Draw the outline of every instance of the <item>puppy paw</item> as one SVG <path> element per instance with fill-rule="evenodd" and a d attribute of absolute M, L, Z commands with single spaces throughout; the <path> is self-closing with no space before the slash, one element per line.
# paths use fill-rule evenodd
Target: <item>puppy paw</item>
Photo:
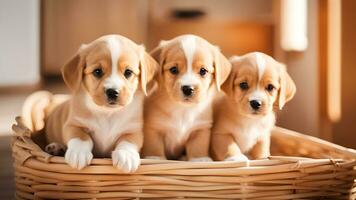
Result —
<path fill-rule="evenodd" d="M 137 150 L 136 145 L 124 141 L 119 144 L 112 153 L 112 158 L 113 166 L 114 166 L 120 169 L 125 173 L 128 173 L 133 172 L 137 170 L 139 165 L 140 165 L 140 156 Z"/>
<path fill-rule="evenodd" d="M 232 156 L 225 159 L 224 161 L 235 161 L 244 162 L 250 160 L 243 154 L 237 154 L 239 155 Z"/>
<path fill-rule="evenodd" d="M 90 165 L 91 161 L 93 158 L 92 150 L 93 144 L 91 140 L 85 141 L 81 140 L 78 138 L 73 138 L 75 139 L 71 139 L 68 143 L 68 148 L 65 154 L 65 161 L 73 168 L 75 168 L 79 170 L 87 166 L 88 165 Z"/>
<path fill-rule="evenodd" d="M 213 160 L 209 157 L 198 157 L 196 158 L 192 158 L 188 161 L 197 162 L 212 162 Z"/>
<path fill-rule="evenodd" d="M 63 156 L 66 150 L 66 147 L 63 145 L 62 144 L 53 142 L 53 143 L 48 144 L 45 148 L 45 151 L 50 154 L 56 156 Z"/>

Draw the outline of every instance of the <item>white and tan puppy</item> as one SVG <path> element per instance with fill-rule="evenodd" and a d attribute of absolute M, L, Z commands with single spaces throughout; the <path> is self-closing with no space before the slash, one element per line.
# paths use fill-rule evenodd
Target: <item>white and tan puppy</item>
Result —
<path fill-rule="evenodd" d="M 231 65 L 228 61 L 221 53 L 219 49 L 198 36 L 192 35 L 183 35 L 168 41 L 162 41 L 158 47 L 150 53 L 160 63 L 160 69 L 156 79 L 158 82 L 158 89 L 145 101 L 144 128 L 144 143 L 142 153 L 146 158 L 175 159 L 179 159 L 185 152 L 187 160 L 196 161 L 211 161 L 209 154 L 210 132 L 212 124 L 212 100 L 214 95 L 221 85 L 226 79 L 231 69 Z"/>
<path fill-rule="evenodd" d="M 146 90 L 146 84 L 153 78 L 155 71 L 158 66 L 156 61 L 146 53 L 143 47 L 120 35 L 107 35 L 81 47 L 73 58 L 62 68 L 63 79 L 72 92 L 71 99 L 57 107 L 48 118 L 45 128 L 49 144 L 46 148 L 47 151 L 57 150 L 58 145 L 64 145 L 68 148 L 65 153 L 65 161 L 74 168 L 80 169 L 90 164 L 93 156 L 102 157 L 112 156 L 113 165 L 128 173 L 137 169 L 140 163 L 139 152 L 142 146 L 143 138 L 143 103 Z"/>
<path fill-rule="evenodd" d="M 212 157 L 216 160 L 222 160 L 243 161 L 249 159 L 244 155 L 248 153 L 254 159 L 269 157 L 270 153 L 270 132 L 275 124 L 275 118 L 274 107 L 281 109 L 285 103 L 292 99 L 296 91 L 295 85 L 286 71 L 286 67 L 269 56 L 263 53 L 253 52 L 240 57 L 232 57 L 230 60 L 232 64 L 232 69 L 228 79 L 222 86 L 223 91 L 227 94 L 219 98 L 214 106 L 214 125 L 212 129 L 211 150 Z"/>

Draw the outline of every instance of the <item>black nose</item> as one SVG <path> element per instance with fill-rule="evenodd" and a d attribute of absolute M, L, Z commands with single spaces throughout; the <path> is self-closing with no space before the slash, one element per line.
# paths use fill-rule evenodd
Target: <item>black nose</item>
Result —
<path fill-rule="evenodd" d="M 261 106 L 262 105 L 261 101 L 256 100 L 252 100 L 250 101 L 250 105 L 254 110 L 258 110 Z"/>
<path fill-rule="evenodd" d="M 192 96 L 194 92 L 194 87 L 187 85 L 183 85 L 185 86 L 181 86 L 183 87 L 181 88 L 184 95 L 190 97 L 188 96 Z"/>
<path fill-rule="evenodd" d="M 117 90 L 110 88 L 111 89 L 106 89 L 105 92 L 108 99 L 112 101 L 117 99 L 118 95 L 119 97 L 119 92 Z"/>

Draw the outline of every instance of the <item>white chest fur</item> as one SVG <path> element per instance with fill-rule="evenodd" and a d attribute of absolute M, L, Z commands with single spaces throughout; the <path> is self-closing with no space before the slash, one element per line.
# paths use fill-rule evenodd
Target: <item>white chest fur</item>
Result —
<path fill-rule="evenodd" d="M 204 128 L 210 128 L 212 125 L 212 112 L 210 104 L 210 100 L 193 106 L 186 106 L 177 104 L 176 106 L 172 107 L 172 110 L 170 110 L 170 117 L 162 121 L 157 125 L 162 128 L 162 130 L 165 134 L 165 144 L 166 152 L 168 155 L 173 155 L 183 150 L 185 142 L 193 131 Z"/>
<path fill-rule="evenodd" d="M 138 133 L 142 132 L 143 120 L 142 111 L 143 113 L 143 94 L 140 93 L 136 94 L 131 103 L 124 107 L 116 109 L 104 108 L 104 109 L 95 105 L 90 105 L 94 103 L 88 98 L 85 103 L 91 114 L 89 117 L 85 117 L 77 116 L 73 119 L 84 126 L 83 127 L 87 128 L 88 133 L 90 134 L 94 144 L 94 151 L 95 156 L 109 156 L 111 152 L 114 148 L 116 142 L 120 136 L 126 133 Z"/>
<path fill-rule="evenodd" d="M 207 112 L 205 106 L 203 105 L 198 105 L 200 106 L 192 107 L 184 107 L 178 108 L 173 111 L 172 112 L 172 117 L 168 120 L 171 122 L 167 123 L 167 127 L 168 125 L 171 133 L 171 134 L 168 135 L 172 135 L 179 140 L 180 140 L 186 137 L 188 133 L 189 133 L 197 129 L 207 126 L 211 123 L 211 120 L 199 118 L 202 112 Z"/>
<path fill-rule="evenodd" d="M 251 149 L 256 143 L 258 141 L 263 137 L 265 136 L 269 137 L 270 132 L 273 127 L 275 123 L 275 117 L 273 113 L 270 114 L 260 119 L 245 119 L 241 121 L 238 123 L 234 123 L 230 125 L 230 130 L 233 134 L 235 140 L 239 146 L 242 153 L 245 153 L 251 150 Z"/>

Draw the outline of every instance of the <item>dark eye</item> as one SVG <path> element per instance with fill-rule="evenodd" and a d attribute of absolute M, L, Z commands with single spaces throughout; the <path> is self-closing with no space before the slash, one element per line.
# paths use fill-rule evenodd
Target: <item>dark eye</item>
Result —
<path fill-rule="evenodd" d="M 208 70 L 204 68 L 201 68 L 199 73 L 203 78 L 208 72 Z"/>
<path fill-rule="evenodd" d="M 266 88 L 266 90 L 270 92 L 274 90 L 275 88 L 272 84 L 268 84 Z"/>
<path fill-rule="evenodd" d="M 101 78 L 103 75 L 104 74 L 102 69 L 100 68 L 95 69 L 93 72 L 92 72 L 95 77 L 97 78 Z"/>
<path fill-rule="evenodd" d="M 248 83 L 246 82 L 241 82 L 239 85 L 242 90 L 247 90 L 249 87 Z"/>
<path fill-rule="evenodd" d="M 132 76 L 133 72 L 132 70 L 128 69 L 127 68 L 124 72 L 124 75 L 126 79 L 130 78 Z"/>
<path fill-rule="evenodd" d="M 172 67 L 169 69 L 171 73 L 175 75 L 179 73 L 178 69 L 175 65 L 174 67 Z"/>

